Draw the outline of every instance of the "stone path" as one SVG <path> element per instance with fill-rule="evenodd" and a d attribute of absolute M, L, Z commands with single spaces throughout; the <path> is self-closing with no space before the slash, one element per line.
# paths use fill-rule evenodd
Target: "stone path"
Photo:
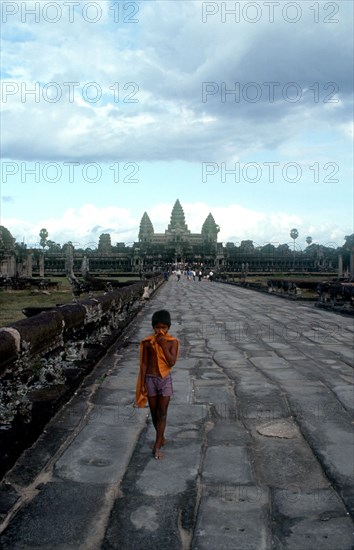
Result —
<path fill-rule="evenodd" d="M 155 546 L 162 549 L 220 550 L 348 550 L 353 548 L 354 475 L 353 434 L 353 320 L 306 305 L 217 283 L 170 279 L 144 308 L 127 332 L 124 345 L 113 346 L 73 398 L 50 423 L 37 443 L 23 455 L 0 488 L 0 548 L 4 550 L 88 550 L 103 549 L 144 550 Z M 182 345 L 180 358 L 174 369 L 174 394 L 169 410 L 165 459 L 157 462 L 152 456 L 150 446 L 155 435 L 147 410 L 134 409 L 133 400 L 138 361 L 138 342 L 149 332 L 152 311 L 168 307 L 172 315 L 171 333 L 179 337 Z"/>

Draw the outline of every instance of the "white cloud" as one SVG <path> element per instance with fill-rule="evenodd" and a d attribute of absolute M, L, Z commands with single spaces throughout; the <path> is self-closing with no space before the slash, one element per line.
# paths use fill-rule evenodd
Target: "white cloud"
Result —
<path fill-rule="evenodd" d="M 108 2 L 101 2 L 102 19 L 94 25 L 77 16 L 71 25 L 64 16 L 55 24 L 41 22 L 34 24 L 29 16 L 26 24 L 13 24 L 17 35 L 27 33 L 31 39 L 17 43 L 12 33 L 5 34 L 3 64 L 14 84 L 32 86 L 37 82 L 44 84 L 55 81 L 63 93 L 57 103 L 46 102 L 41 95 L 39 102 L 19 93 L 6 99 L 5 112 L 11 109 L 11 119 L 5 117 L 3 125 L 9 129 L 3 136 L 3 155 L 12 159 L 24 158 L 37 160 L 40 153 L 44 159 L 90 158 L 116 160 L 118 150 L 121 158 L 129 158 L 134 150 L 134 161 L 170 159 L 201 160 L 205 157 L 216 160 L 233 158 L 236 150 L 239 157 L 264 149 L 273 150 L 293 143 L 295 135 L 300 142 L 320 128 L 327 134 L 337 128 L 347 137 L 347 122 L 350 116 L 348 66 L 350 54 L 343 50 L 339 59 L 334 50 L 339 36 L 327 25 L 314 25 L 309 18 L 309 10 L 299 24 L 290 26 L 279 19 L 271 26 L 272 36 L 277 34 L 277 40 L 269 40 L 270 28 L 264 13 L 260 22 L 252 25 L 244 22 L 235 26 L 230 18 L 222 25 L 219 14 L 202 23 L 202 2 L 140 2 L 139 24 L 114 25 Z M 221 100 L 221 82 L 232 88 L 236 81 L 242 84 L 253 81 L 262 88 L 262 101 L 254 103 L 243 100 L 237 103 Z M 304 101 L 293 103 L 283 100 L 283 85 L 294 80 L 308 92 Z M 83 97 L 87 82 L 96 82 L 103 90 L 102 102 L 88 103 Z M 323 99 L 332 90 L 323 88 L 327 80 L 336 80 L 340 89 L 340 104 L 323 103 Z M 265 81 L 279 81 L 278 99 L 272 104 L 267 99 Z M 202 101 L 202 82 L 215 82 L 218 92 L 206 102 Z M 124 102 L 132 91 L 123 86 L 134 81 L 139 88 L 134 98 L 140 101 L 134 104 Z M 64 82 L 77 82 L 75 102 L 70 102 Z M 349 7 L 341 5 L 341 28 L 345 37 L 348 24 L 344 16 Z M 114 104 L 112 87 L 117 81 L 120 85 L 120 102 Z M 314 92 L 308 90 L 315 79 L 319 87 L 319 100 L 314 102 Z"/>
<path fill-rule="evenodd" d="M 222 24 L 219 2 L 217 15 L 202 23 L 203 2 L 190 0 L 139 2 L 138 23 L 114 23 L 110 2 L 101 1 L 102 17 L 96 24 L 87 23 L 80 14 L 84 1 L 76 9 L 75 23 L 69 23 L 66 15 L 58 23 L 34 22 L 31 16 L 23 24 L 18 16 L 3 24 L 3 73 L 20 91 L 3 102 L 2 154 L 4 158 L 16 161 L 134 162 L 143 164 L 153 161 L 169 162 L 180 159 L 191 166 L 190 178 L 185 168 L 180 186 L 187 223 L 197 233 L 210 210 L 221 228 L 220 240 L 288 241 L 290 227 L 298 226 L 302 240 L 309 234 L 315 239 L 338 240 L 353 231 L 343 225 L 348 218 L 352 156 L 351 96 L 352 92 L 352 2 L 340 2 L 339 24 L 324 24 L 323 19 L 328 13 L 323 2 L 316 3 L 321 21 L 314 24 L 314 9 L 301 2 L 303 16 L 297 24 L 288 24 L 277 15 L 274 25 L 268 23 L 268 9 L 261 2 L 262 20 L 254 24 L 244 22 L 236 25 L 231 16 Z M 9 228 L 22 240 L 24 234 L 37 242 L 39 229 L 46 225 L 54 240 L 96 241 L 101 229 L 112 233 L 112 241 L 132 241 L 137 239 L 141 214 L 133 213 L 131 188 L 118 189 L 123 209 L 89 209 L 87 205 L 35 223 L 26 220 L 39 214 L 30 209 L 23 221 L 8 217 Z M 259 205 L 265 191 L 254 185 L 254 194 L 261 197 L 257 203 L 240 185 L 240 194 L 220 189 L 219 197 L 209 186 L 199 197 L 205 202 L 195 202 L 193 166 L 204 162 L 237 162 L 296 162 L 302 166 L 306 185 L 278 186 L 262 209 Z M 229 96 L 224 102 L 221 95 L 221 82 L 230 90 L 237 82 L 241 86 L 254 81 L 263 92 L 260 101 L 234 100 Z M 149 213 L 156 230 L 164 231 L 168 224 L 171 207 L 159 204 Z M 58 210 L 69 206 L 71 196 L 81 192 L 64 181 L 60 186 Z M 84 99 L 85 84 L 95 81 L 102 90 L 102 98 L 95 103 Z M 43 85 L 55 82 L 63 94 L 56 103 L 43 98 Z M 298 102 L 286 101 L 283 86 L 290 82 L 298 83 L 302 96 Z M 312 225 L 303 212 L 303 203 L 308 213 L 311 204 L 318 220 L 321 215 L 334 222 Z M 206 101 L 202 100 L 202 82 L 214 82 L 218 91 Z M 322 180 L 332 172 L 323 168 L 328 162 L 339 167 L 338 184 Z M 37 82 L 41 87 L 39 100 L 21 94 L 21 86 L 32 88 Z M 82 194 L 83 200 L 94 203 L 101 189 L 91 187 Z M 268 100 L 265 82 L 278 82 L 275 102 Z M 339 103 L 326 103 L 325 99 L 337 86 Z M 136 83 L 135 103 L 124 102 L 135 89 L 123 87 L 130 82 Z M 319 166 L 321 187 L 313 185 L 315 161 Z M 161 186 L 170 183 L 162 178 L 157 167 L 153 182 Z M 65 83 L 79 83 L 72 101 Z M 115 83 L 119 83 L 119 102 L 114 101 Z M 29 9 L 45 3 L 20 2 Z M 42 212 L 51 199 L 41 195 Z M 25 200 L 20 194 L 15 198 L 18 209 Z M 139 198 L 150 189 L 141 187 Z M 339 191 L 344 205 L 339 207 Z M 3 194 L 12 195 L 10 187 Z"/>
<path fill-rule="evenodd" d="M 340 247 L 343 243 L 345 234 L 350 234 L 350 228 L 346 233 L 335 224 L 327 223 L 316 226 L 297 216 L 278 212 L 267 214 L 234 204 L 224 207 L 215 207 L 202 202 L 183 203 L 183 208 L 187 225 L 190 231 L 194 233 L 199 233 L 207 216 L 211 212 L 216 222 L 221 228 L 218 238 L 219 242 L 238 242 L 249 239 L 260 245 L 270 242 L 275 243 L 291 243 L 290 230 L 294 227 L 298 228 L 300 234 L 297 243 L 301 248 L 306 247 L 305 240 L 308 235 L 312 236 L 314 242 L 326 243 L 333 242 Z M 137 218 L 130 209 L 113 207 L 99 208 L 91 204 L 87 204 L 77 209 L 71 208 L 65 211 L 61 217 L 55 218 L 43 218 L 34 224 L 18 219 L 6 219 L 3 223 L 18 241 L 22 241 L 25 234 L 27 244 L 34 244 L 39 241 L 39 231 L 44 226 L 48 231 L 50 240 L 63 244 L 69 240 L 81 247 L 93 242 L 97 243 L 102 233 L 110 233 L 112 243 L 121 242 L 134 242 L 138 240 L 139 225 L 143 212 Z M 166 203 L 160 203 L 147 211 L 156 232 L 164 232 L 170 221 L 170 217 L 173 205 Z"/>

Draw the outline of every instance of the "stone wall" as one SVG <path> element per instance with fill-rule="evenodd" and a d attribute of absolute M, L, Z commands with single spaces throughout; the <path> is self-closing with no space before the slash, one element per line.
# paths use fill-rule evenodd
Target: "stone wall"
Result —
<path fill-rule="evenodd" d="M 142 306 L 143 300 L 163 283 L 163 276 L 158 276 L 147 282 L 139 282 L 87 300 L 58 307 L 0 329 L 0 448 L 13 447 L 21 447 L 22 443 L 8 434 L 31 432 L 30 425 L 43 426 L 59 407 L 72 393 L 83 378 L 106 351 L 108 347 L 122 332 Z M 0 459 L 0 478 L 2 468 Z"/>

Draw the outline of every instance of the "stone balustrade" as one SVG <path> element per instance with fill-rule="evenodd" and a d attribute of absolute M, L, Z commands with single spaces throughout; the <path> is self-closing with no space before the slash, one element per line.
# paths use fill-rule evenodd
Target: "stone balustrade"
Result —
<path fill-rule="evenodd" d="M 14 426 L 21 427 L 48 420 L 58 407 L 74 390 L 82 379 L 106 351 L 108 347 L 121 333 L 142 306 L 144 299 L 163 283 L 163 276 L 157 276 L 146 282 L 139 282 L 86 300 L 57 307 L 0 329 L 0 448 L 4 434 L 10 433 Z"/>

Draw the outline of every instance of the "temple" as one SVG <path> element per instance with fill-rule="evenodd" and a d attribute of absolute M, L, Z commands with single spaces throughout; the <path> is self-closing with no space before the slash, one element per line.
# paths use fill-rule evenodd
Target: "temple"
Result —
<path fill-rule="evenodd" d="M 210 212 L 202 225 L 200 233 L 192 233 L 188 227 L 181 202 L 177 199 L 172 209 L 168 226 L 163 233 L 155 232 L 153 224 L 147 212 L 143 212 L 136 241 L 132 243 L 119 242 L 112 245 L 110 233 L 101 234 L 98 243 L 92 243 L 96 247 L 84 246 L 77 249 L 70 241 L 62 246 L 50 240 L 43 240 L 38 247 L 27 248 L 26 243 L 17 243 L 7 228 L 0 225 L 0 283 L 8 277 L 27 278 L 34 276 L 54 275 L 59 276 L 68 273 L 82 274 L 87 272 L 100 274 L 141 273 L 190 268 L 206 272 L 209 268 L 216 272 L 278 272 L 297 271 L 332 272 L 338 269 L 338 276 L 354 276 L 354 235 L 347 236 L 344 245 L 336 249 L 313 243 L 304 250 L 296 250 L 286 242 L 275 247 L 273 242 L 255 246 L 252 240 L 243 240 L 237 243 L 231 242 L 222 243 L 218 241 L 219 228 Z"/>
<path fill-rule="evenodd" d="M 185 215 L 180 201 L 177 199 L 174 205 L 171 213 L 170 222 L 164 233 L 155 233 L 153 225 L 146 211 L 144 212 L 140 224 L 138 239 L 138 243 L 134 243 L 134 248 L 136 260 L 143 260 L 144 266 L 158 264 L 188 264 L 203 263 L 214 265 L 218 249 L 217 236 L 220 229 L 216 223 L 211 213 L 209 213 L 202 226 L 200 233 L 193 233 L 189 230 L 185 219 Z"/>

